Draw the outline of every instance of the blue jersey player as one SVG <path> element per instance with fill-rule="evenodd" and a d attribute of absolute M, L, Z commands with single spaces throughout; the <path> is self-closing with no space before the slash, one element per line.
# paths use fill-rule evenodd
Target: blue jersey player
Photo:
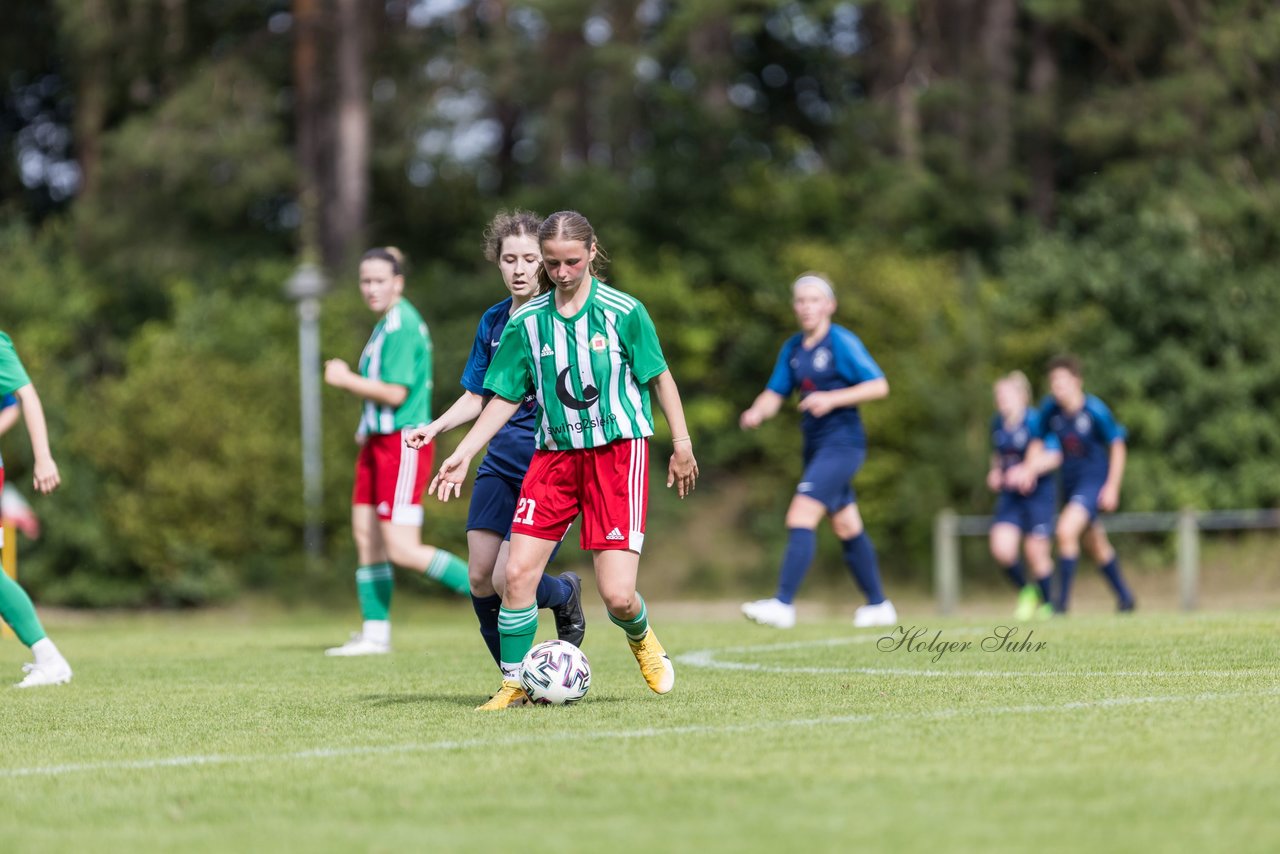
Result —
<path fill-rule="evenodd" d="M 828 515 L 834 531 L 844 544 L 844 557 L 853 577 L 867 597 L 867 605 L 857 608 L 853 625 L 860 627 L 895 625 L 897 611 L 883 593 L 875 549 L 863 526 L 851 480 L 866 459 L 866 436 L 858 406 L 888 396 L 889 384 L 858 336 L 830 321 L 837 307 L 834 291 L 826 276 L 807 272 L 793 283 L 793 305 L 801 331 L 785 342 L 766 388 L 739 418 L 743 429 L 753 429 L 776 414 L 793 391 L 799 391 L 802 416 L 804 472 L 786 515 L 788 538 L 775 597 L 743 604 L 742 611 L 751 620 L 781 629 L 795 626 L 794 598 L 815 554 L 817 524 Z"/>
<path fill-rule="evenodd" d="M 472 599 L 482 635 L 496 663 L 500 661 L 498 625 L 510 531 L 522 482 L 533 457 L 538 411 L 535 395 L 529 394 L 505 426 L 490 440 L 487 453 L 478 469 L 467 520 L 469 556 L 468 568 Z M 542 219 L 526 210 L 497 213 L 485 233 L 485 258 L 497 264 L 511 296 L 487 310 L 481 319 L 461 381 L 464 391 L 455 403 L 430 425 L 417 429 L 407 438 L 425 445 L 439 434 L 476 419 L 490 395 L 484 389 L 485 375 L 511 313 L 539 294 L 538 273 L 542 257 L 537 235 Z M 553 611 L 559 638 L 580 646 L 586 629 L 581 603 L 580 578 L 568 571 L 559 576 L 544 574 L 537 590 L 537 605 Z"/>
<path fill-rule="evenodd" d="M 1007 476 L 1024 462 L 1029 446 L 1041 435 L 1039 411 L 1030 407 L 1031 389 L 1027 377 L 1019 370 L 997 379 L 993 389 L 996 412 L 991 423 L 992 458 L 986 484 L 998 496 L 989 538 L 990 552 L 1020 592 L 1015 617 L 1021 621 L 1052 615 L 1050 583 L 1053 568 L 1050 537 L 1053 531 L 1056 498 L 1054 478 L 1048 474 L 1040 476 L 1026 494 Z M 1029 584 L 1019 553 L 1021 545 L 1035 582 Z M 1041 440 L 1045 448 L 1057 450 L 1057 437 L 1050 435 Z"/>
<path fill-rule="evenodd" d="M 1075 356 L 1063 355 L 1049 361 L 1048 374 L 1051 394 L 1040 405 L 1040 428 L 1044 446 L 1036 450 L 1019 480 L 1025 489 L 1032 477 L 1060 466 L 1062 494 L 1066 502 L 1059 515 L 1056 531 L 1058 551 L 1058 583 L 1053 605 L 1059 613 L 1067 612 L 1071 588 L 1082 542 L 1097 563 L 1115 593 L 1119 611 L 1132 611 L 1135 599 L 1123 580 L 1115 551 L 1097 515 L 1117 508 L 1126 460 L 1126 432 L 1101 400 L 1084 392 L 1081 364 Z M 1057 449 L 1049 444 L 1056 439 Z"/>

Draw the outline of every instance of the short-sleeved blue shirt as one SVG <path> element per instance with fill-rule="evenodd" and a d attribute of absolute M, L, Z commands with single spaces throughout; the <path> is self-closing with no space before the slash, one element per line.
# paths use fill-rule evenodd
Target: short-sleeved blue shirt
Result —
<path fill-rule="evenodd" d="M 520 482 L 529 468 L 535 446 L 535 433 L 538 421 L 538 406 L 535 393 L 531 391 L 524 398 L 518 410 L 489 443 L 487 453 L 477 473 L 492 473 Z M 484 387 L 484 378 L 510 316 L 513 299 L 509 297 L 486 311 L 479 322 L 472 349 L 462 375 L 461 384 L 467 391 L 487 397 L 493 396 Z"/>
<path fill-rule="evenodd" d="M 808 349 L 803 344 L 804 333 L 796 333 L 784 343 L 767 386 L 769 390 L 785 397 L 798 389 L 802 399 L 812 392 L 842 389 L 883 377 L 883 372 L 858 337 L 846 328 L 833 324 L 825 337 Z M 865 446 L 867 440 L 858 407 L 845 407 L 834 410 L 820 418 L 807 413 L 802 416 L 802 426 L 806 447 L 813 448 L 821 445 L 842 444 Z"/>
<path fill-rule="evenodd" d="M 1001 471 L 1006 471 L 1024 460 L 1030 442 L 1038 438 L 1042 440 L 1047 450 L 1053 451 L 1060 450 L 1058 438 L 1055 434 L 1044 435 L 1041 425 L 1041 414 L 1036 408 L 1027 408 L 1022 420 L 1013 427 L 1008 427 L 999 412 L 994 415 L 991 424 L 991 437 L 992 447 L 999 459 Z M 1052 475 L 1044 475 L 1038 479 L 1034 495 L 1052 490 Z"/>
<path fill-rule="evenodd" d="M 1110 448 L 1115 442 L 1126 440 L 1126 431 L 1115 419 L 1107 405 L 1094 395 L 1086 395 L 1084 405 L 1078 412 L 1070 413 L 1064 411 L 1052 396 L 1047 396 L 1040 405 L 1039 438 L 1056 437 L 1063 455 L 1062 475 L 1068 490 L 1075 484 L 1087 481 L 1104 482 L 1109 473 Z"/>

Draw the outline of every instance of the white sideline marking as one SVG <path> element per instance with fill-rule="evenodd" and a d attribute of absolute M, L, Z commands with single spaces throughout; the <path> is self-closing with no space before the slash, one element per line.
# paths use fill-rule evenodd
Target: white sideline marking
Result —
<path fill-rule="evenodd" d="M 727 725 L 691 725 L 615 731 L 564 731 L 533 736 L 525 735 L 488 739 L 447 740 L 401 744 L 322 748 L 275 754 L 220 754 L 164 757 L 149 759 L 108 761 L 0 769 L 0 778 L 43 776 L 53 777 L 93 771 L 144 770 L 211 765 L 252 764 L 377 755 L 417 753 L 503 747 L 564 741 L 630 739 L 685 735 L 716 735 L 897 720 L 934 720 L 970 716 L 1047 713 L 1088 709 L 1106 709 L 1147 704 L 1179 702 L 1197 702 L 1254 697 L 1280 696 L 1279 688 L 1262 691 L 1106 698 L 1054 704 L 944 709 L 920 714 L 879 713 L 846 715 Z"/>
<path fill-rule="evenodd" d="M 1059 677 L 1123 677 L 1152 678 L 1182 676 L 1223 677 L 1277 674 L 1277 668 L 1245 668 L 1229 670 L 1190 669 L 1180 670 L 1095 671 L 1053 670 L 986 670 L 873 667 L 823 667 L 775 665 L 720 659 L 720 655 L 726 653 L 766 653 L 774 651 L 876 642 L 886 636 L 877 634 L 818 640 L 728 647 L 697 650 L 676 656 L 675 662 L 689 666 L 722 670 L 793 674 L 839 674 L 940 677 L 952 676 L 987 677 L 994 678 L 1028 676 Z M 952 635 L 990 634 L 990 629 L 962 628 L 948 631 Z M 931 654 L 927 652 L 894 651 L 894 655 L 930 658 Z M 1002 653 L 998 651 L 986 654 L 998 657 L 1003 654 L 1013 657 L 1020 653 Z M 949 657 L 968 653 L 948 652 Z"/>

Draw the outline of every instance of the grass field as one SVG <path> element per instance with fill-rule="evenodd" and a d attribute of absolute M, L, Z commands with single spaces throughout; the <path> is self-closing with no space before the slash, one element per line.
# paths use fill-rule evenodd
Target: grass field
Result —
<path fill-rule="evenodd" d="M 375 659 L 325 659 L 320 649 L 345 638 L 352 621 L 330 614 L 253 611 L 50 620 L 52 632 L 77 670 L 69 687 L 0 693 L 2 851 L 904 851 L 1279 851 L 1280 840 L 1280 613 L 1076 617 L 1032 626 L 1039 650 L 985 652 L 980 645 L 1002 619 L 943 620 L 924 614 L 904 621 L 965 648 L 911 650 L 829 618 L 781 634 L 711 611 L 653 605 L 655 625 L 678 664 L 677 688 L 665 698 L 648 693 L 619 631 L 595 611 L 584 646 L 595 671 L 589 698 L 572 708 L 529 708 L 482 715 L 472 710 L 498 683 L 465 605 L 413 604 L 398 616 L 395 654 Z M 0 669 L 15 681 L 26 651 L 11 639 L 0 646 Z"/>

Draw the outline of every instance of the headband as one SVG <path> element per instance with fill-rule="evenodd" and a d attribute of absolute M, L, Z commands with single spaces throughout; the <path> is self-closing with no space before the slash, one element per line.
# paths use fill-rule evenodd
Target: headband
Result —
<path fill-rule="evenodd" d="M 804 275 L 797 279 L 793 284 L 793 294 L 799 287 L 812 285 L 817 286 L 823 290 L 830 299 L 835 300 L 836 296 L 830 283 L 821 277 L 813 275 Z"/>

